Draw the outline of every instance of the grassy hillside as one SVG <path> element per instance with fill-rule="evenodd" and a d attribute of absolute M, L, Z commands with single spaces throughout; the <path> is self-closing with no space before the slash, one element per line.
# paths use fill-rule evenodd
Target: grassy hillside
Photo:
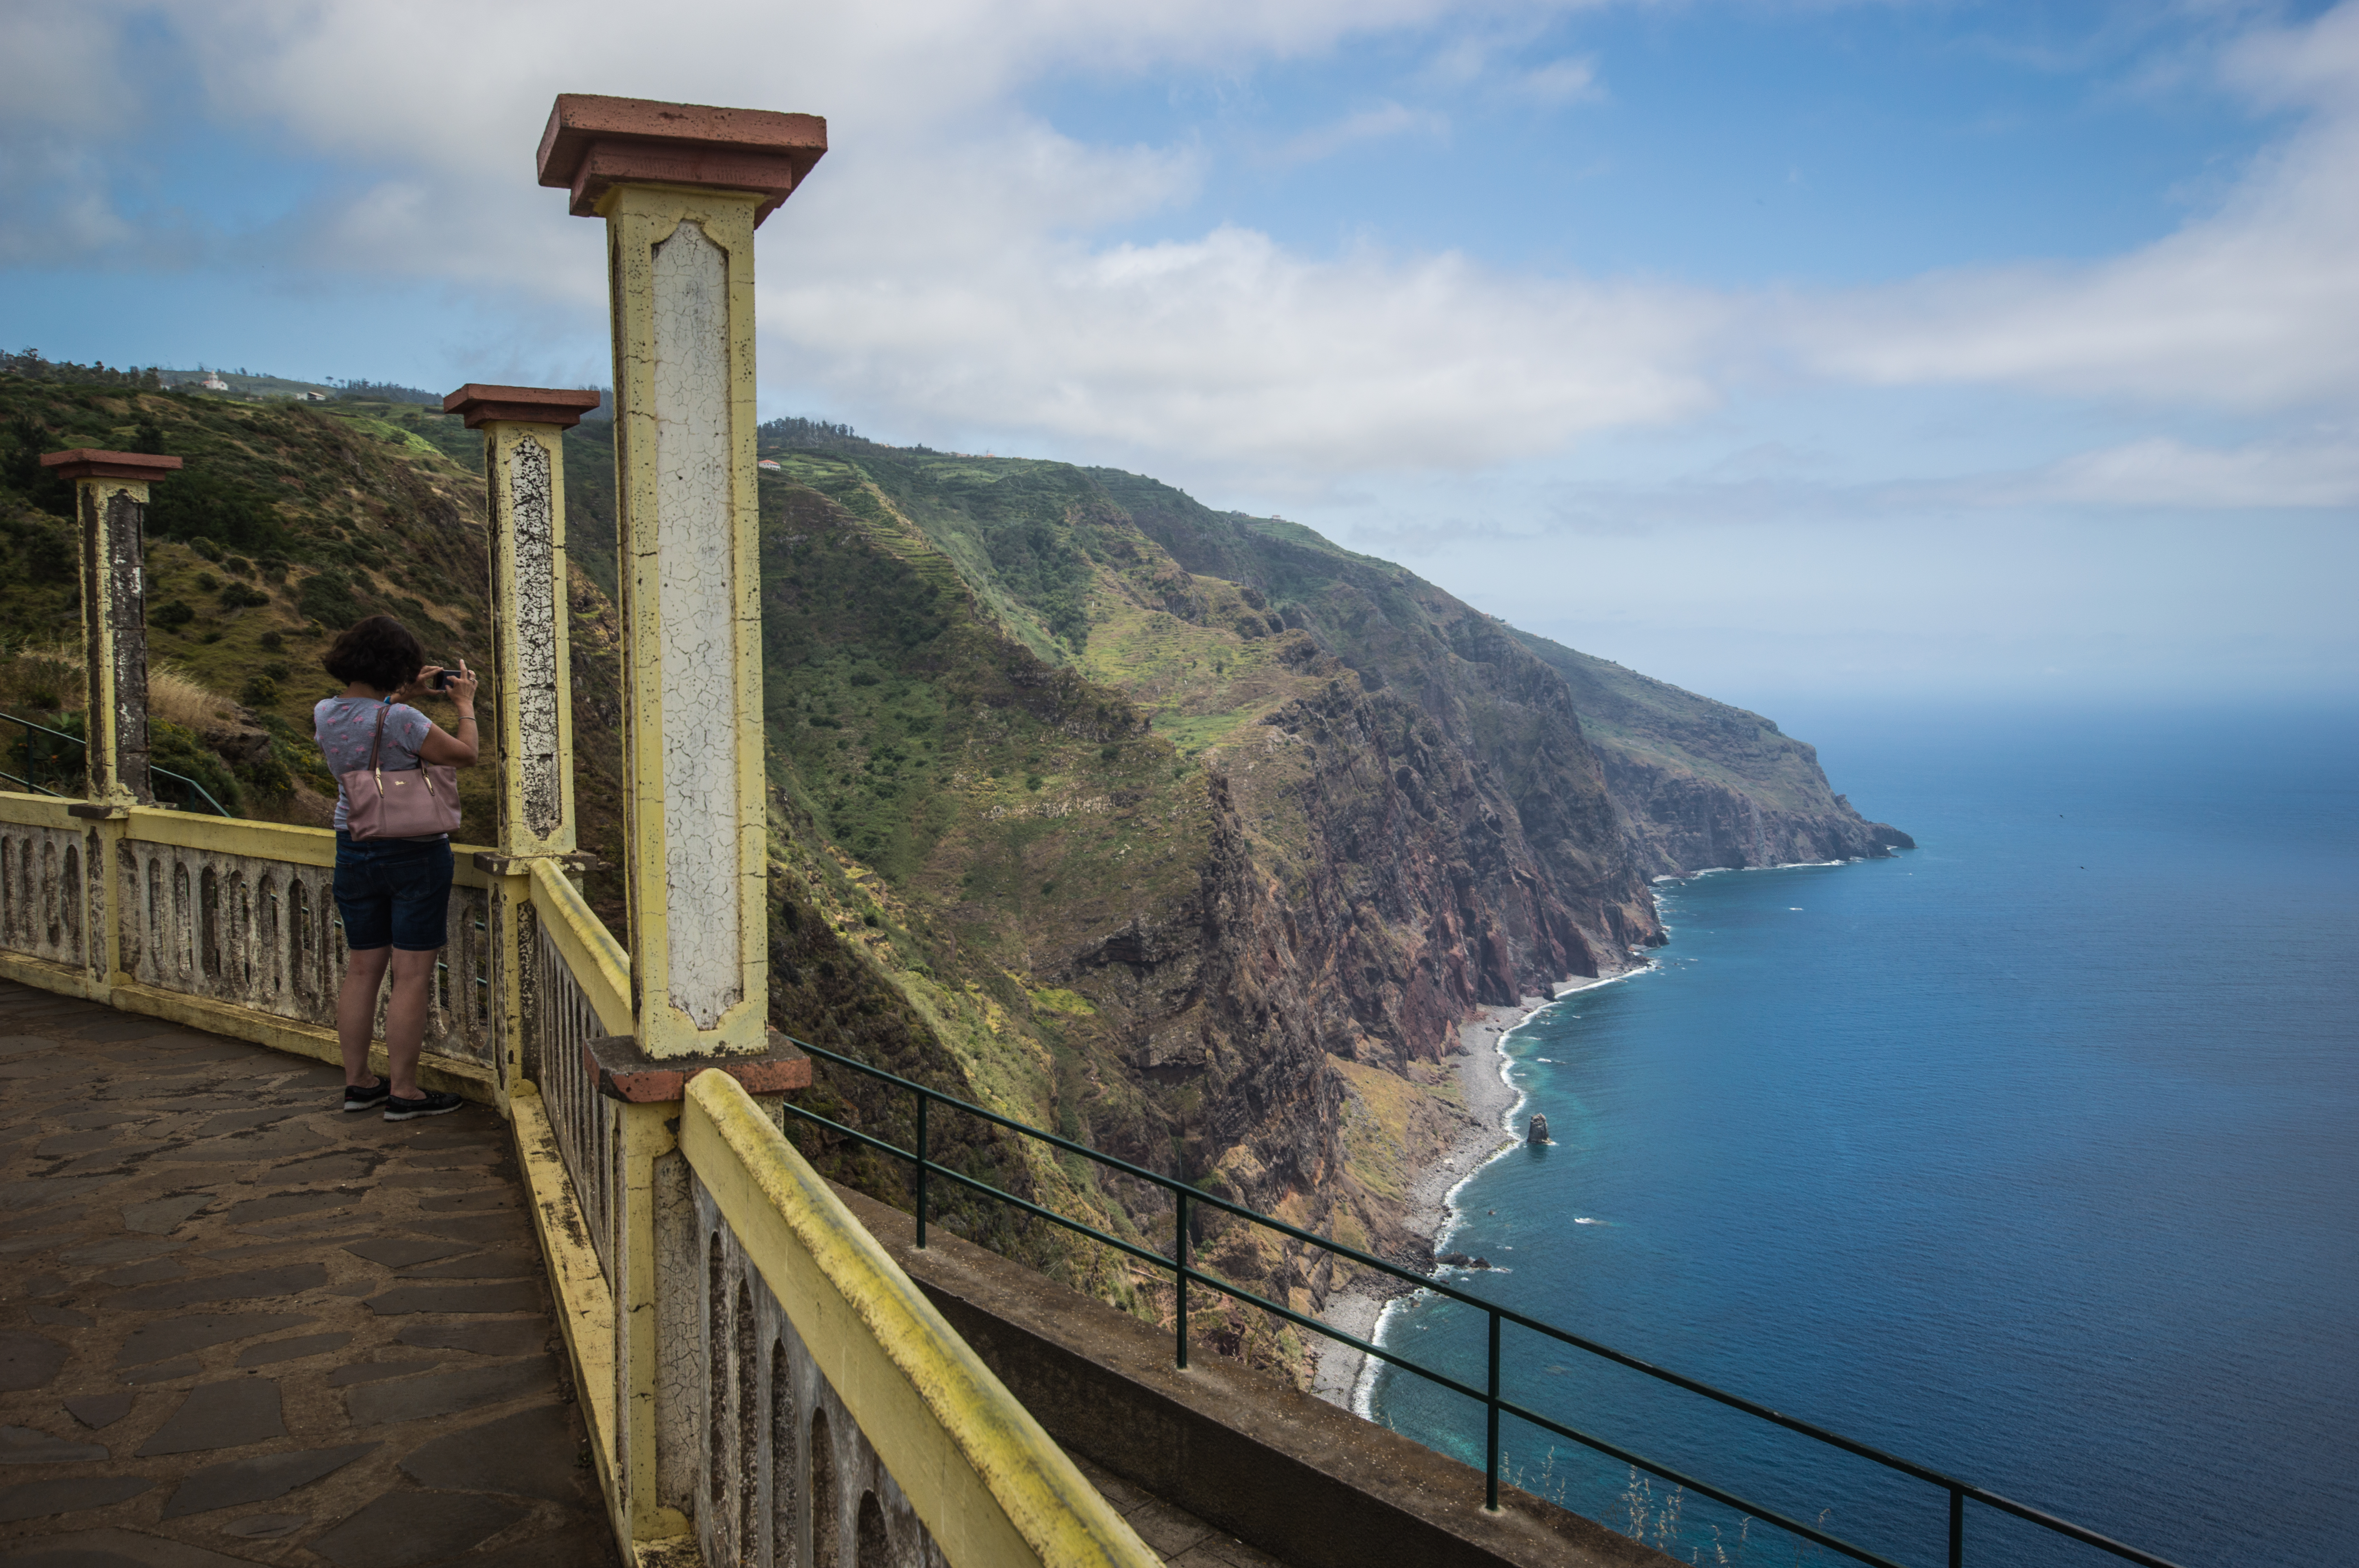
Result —
<path fill-rule="evenodd" d="M 1516 631 L 1512 635 L 1566 678 L 1593 741 L 1668 767 L 1682 769 L 1782 808 L 1804 813 L 1832 809 L 1832 799 L 1812 746 L 1783 735 L 1773 719 L 1705 697 L 1531 633 Z"/>

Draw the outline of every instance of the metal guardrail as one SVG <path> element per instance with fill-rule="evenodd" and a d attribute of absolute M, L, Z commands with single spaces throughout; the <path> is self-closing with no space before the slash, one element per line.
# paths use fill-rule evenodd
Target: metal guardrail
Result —
<path fill-rule="evenodd" d="M 1541 1414 L 1502 1395 L 1501 1343 L 1503 1326 L 1515 1325 L 1936 1487 L 1948 1493 L 1948 1565 L 1963 1568 L 1965 1507 L 1970 1500 L 2145 1568 L 2179 1568 L 2170 1562 L 2045 1512 L 1482 1299 L 1394 1263 L 1202 1191 L 1193 1186 L 799 1039 L 793 1044 L 813 1056 L 908 1092 L 915 1098 L 917 1149 L 906 1149 L 785 1100 L 785 1111 L 911 1164 L 914 1173 L 916 1246 L 927 1246 L 929 1176 L 938 1175 L 1173 1273 L 1177 1303 L 1177 1365 L 1189 1365 L 1189 1285 L 1199 1283 L 1483 1404 L 1486 1413 L 1486 1507 L 1498 1508 L 1501 1459 L 1499 1422 L 1502 1414 L 1516 1418 L 1875 1568 L 1906 1568 L 1901 1563 Z M 1212 1208 L 1482 1312 L 1488 1317 L 1486 1386 L 1479 1389 L 1199 1270 L 1189 1262 L 1190 1208 Z M 928 1108 L 936 1102 L 1172 1194 L 1176 1215 L 1173 1254 L 1169 1257 L 934 1162 L 929 1157 Z"/>
<path fill-rule="evenodd" d="M 0 780 L 24 786 L 27 791 L 64 798 L 79 798 L 79 794 L 58 789 L 33 777 L 40 761 L 60 761 L 58 757 L 40 758 L 37 753 L 37 737 L 45 736 L 87 752 L 86 740 L 2 711 L 0 719 L 20 726 L 25 731 L 26 777 L 0 771 Z M 195 779 L 150 764 L 150 775 L 174 782 L 185 791 L 182 807 L 190 809 L 199 799 L 220 817 L 234 816 Z"/>

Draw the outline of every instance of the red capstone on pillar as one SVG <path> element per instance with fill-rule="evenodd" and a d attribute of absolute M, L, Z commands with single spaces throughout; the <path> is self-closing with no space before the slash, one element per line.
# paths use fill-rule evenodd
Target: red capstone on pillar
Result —
<path fill-rule="evenodd" d="M 820 115 L 679 103 L 598 95 L 558 94 L 539 146 L 537 165 L 541 186 L 570 189 L 572 215 L 596 216 L 598 200 L 617 183 L 682 185 L 750 191 L 765 198 L 755 214 L 756 226 L 789 195 L 827 151 L 826 123 Z"/>
<path fill-rule="evenodd" d="M 603 395 L 593 389 L 560 389 L 468 384 L 445 396 L 444 412 L 462 415 L 466 428 L 475 429 L 491 421 L 512 421 L 549 425 L 567 429 L 576 426 L 587 412 L 599 406 Z"/>
<path fill-rule="evenodd" d="M 66 480 L 105 479 L 152 481 L 180 469 L 184 460 L 179 457 L 86 449 L 79 449 L 44 454 L 38 460 L 41 466 L 54 468 Z"/>

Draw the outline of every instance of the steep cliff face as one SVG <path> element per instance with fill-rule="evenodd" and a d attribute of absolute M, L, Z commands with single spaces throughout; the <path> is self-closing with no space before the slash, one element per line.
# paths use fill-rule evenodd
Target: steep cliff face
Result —
<path fill-rule="evenodd" d="M 1511 634 L 1563 677 L 1582 715 L 1639 860 L 1653 874 L 1886 856 L 1894 848 L 1914 848 L 1912 838 L 1889 825 L 1867 820 L 1829 785 L 1812 746 L 1784 735 L 1771 719 L 1690 692 L 1529 633 Z"/>
<path fill-rule="evenodd" d="M 1213 513 L 1166 485 L 1113 470 L 1093 470 L 1090 475 L 1129 512 L 1140 529 L 1190 572 L 1235 582 L 1277 623 L 1299 630 L 1354 676 L 1371 708 L 1419 718 L 1407 731 L 1370 730 L 1419 737 L 1419 760 L 1433 767 L 1444 752 L 1468 771 L 1451 793 L 1427 789 L 1425 767 L 1406 763 L 1401 786 L 1413 796 L 1456 803 L 1451 825 L 1465 865 L 1490 872 L 1476 892 L 1496 914 L 1495 961 L 1472 1001 L 1506 1001 L 1544 989 L 1542 982 L 1625 968 L 1631 949 L 1661 939 L 1639 865 L 1622 835 L 1608 780 L 1565 683 L 1502 624 L 1396 565 L 1343 550 L 1309 530 L 1277 520 Z"/>
<path fill-rule="evenodd" d="M 1288 1217 L 1415 1259 L 1420 1244 L 1402 1229 L 1400 1173 L 1451 1132 L 1443 1057 L 1467 1011 L 1625 966 L 1659 934 L 1643 880 L 1562 681 L 1492 622 L 1404 572 L 1285 533 L 1268 541 L 1234 524 L 1228 578 L 1190 568 L 1097 476 L 1058 465 L 788 452 L 783 477 L 765 481 L 770 724 L 782 792 L 804 824 L 780 849 L 804 874 L 819 927 L 845 930 L 932 1026 L 908 1053 L 989 1104 Z M 1233 1279 L 1318 1300 L 1334 1281 L 1278 1247 L 1215 1223 L 1202 1239 Z M 1162 1199 L 1033 1167 L 1024 1176 L 1156 1234 Z M 821 998 L 782 989 L 777 1012 L 794 1029 Z M 825 861 L 838 862 L 879 918 L 847 906 Z M 840 1084 L 851 1114 L 894 1114 Z M 1254 1352 L 1286 1360 L 1282 1335 Z"/>

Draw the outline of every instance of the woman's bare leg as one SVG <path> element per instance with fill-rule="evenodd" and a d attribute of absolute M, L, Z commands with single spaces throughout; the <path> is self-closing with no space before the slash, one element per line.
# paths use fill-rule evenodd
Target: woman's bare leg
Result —
<path fill-rule="evenodd" d="M 386 1015 L 386 1037 L 393 1096 L 406 1100 L 420 1098 L 416 1076 L 431 986 L 440 950 L 418 951 L 393 949 L 391 968 L 392 983 Z"/>
<path fill-rule="evenodd" d="M 351 952 L 338 1002 L 337 1018 L 341 1052 L 348 1086 L 370 1086 L 374 1076 L 368 1064 L 377 996 L 393 950 L 388 947 Z"/>

